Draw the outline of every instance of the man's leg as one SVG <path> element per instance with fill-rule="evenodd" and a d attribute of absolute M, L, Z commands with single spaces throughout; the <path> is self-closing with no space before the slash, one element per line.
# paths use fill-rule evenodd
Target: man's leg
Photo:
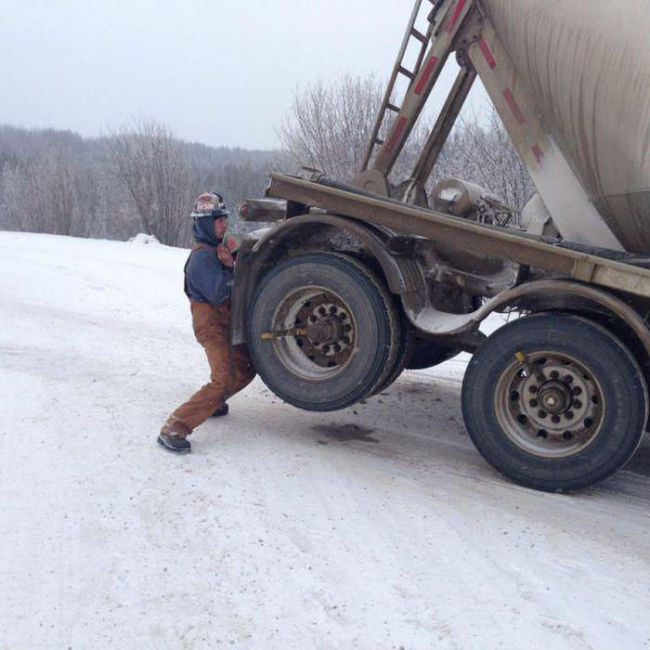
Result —
<path fill-rule="evenodd" d="M 195 428 L 204 422 L 218 409 L 225 403 L 227 386 L 232 364 L 232 357 L 229 339 L 229 328 L 227 315 L 217 314 L 224 322 L 213 328 L 210 337 L 202 343 L 206 353 L 210 367 L 211 375 L 211 381 L 194 394 L 188 401 L 175 410 L 162 427 L 158 441 L 170 450 L 182 452 L 190 450 L 190 444 L 185 440 Z"/>
<path fill-rule="evenodd" d="M 245 345 L 237 345 L 232 348 L 232 369 L 226 390 L 226 398 L 233 396 L 252 382 L 256 375 Z"/>
<path fill-rule="evenodd" d="M 188 435 L 194 429 L 206 421 L 215 410 L 222 406 L 225 400 L 231 363 L 231 354 L 229 345 L 224 345 L 219 342 L 210 341 L 204 344 L 211 372 L 211 381 L 194 394 L 189 400 L 174 411 L 167 422 L 172 422 L 172 430 L 180 435 Z"/>
<path fill-rule="evenodd" d="M 162 444 L 177 451 L 189 451 L 190 445 L 185 439 L 194 429 L 204 422 L 212 415 L 224 407 L 226 399 L 238 392 L 251 382 L 255 375 L 246 347 L 242 345 L 231 347 L 230 342 L 229 312 L 220 309 L 216 314 L 220 326 L 212 329 L 210 338 L 203 343 L 211 370 L 211 381 L 204 386 L 170 416 L 161 430 Z M 173 437 L 174 448 L 166 443 L 168 437 Z M 181 450 L 175 447 L 182 446 Z"/>

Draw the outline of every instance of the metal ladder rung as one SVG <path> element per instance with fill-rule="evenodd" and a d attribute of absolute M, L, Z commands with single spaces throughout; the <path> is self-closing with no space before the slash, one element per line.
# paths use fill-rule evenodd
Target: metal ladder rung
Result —
<path fill-rule="evenodd" d="M 379 138 L 376 138 L 373 143 L 380 146 L 384 144 L 384 140 Z"/>
<path fill-rule="evenodd" d="M 421 42 L 422 43 L 427 43 L 429 39 L 427 36 L 415 28 L 411 28 L 411 35 Z"/>
<path fill-rule="evenodd" d="M 390 110 L 398 114 L 401 109 L 401 107 L 399 107 L 391 103 L 387 103 L 386 105 L 386 109 Z"/>
<path fill-rule="evenodd" d="M 413 80 L 415 76 L 413 72 L 407 69 L 400 65 L 398 69 L 398 72 L 402 74 L 412 80 Z"/>

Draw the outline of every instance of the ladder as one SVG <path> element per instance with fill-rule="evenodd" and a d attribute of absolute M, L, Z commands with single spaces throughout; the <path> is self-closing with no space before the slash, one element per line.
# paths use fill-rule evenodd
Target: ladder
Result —
<path fill-rule="evenodd" d="M 409 79 L 409 84 L 412 84 L 420 69 L 426 53 L 427 47 L 430 42 L 434 27 L 434 19 L 437 12 L 445 0 L 426 0 L 434 5 L 427 19 L 428 27 L 425 33 L 417 29 L 415 25 L 422 5 L 423 0 L 416 0 L 407 27 L 385 94 L 383 98 L 367 149 L 361 171 L 365 171 L 368 167 L 375 147 L 383 145 L 384 141 L 379 136 L 386 117 L 390 113 L 397 115 L 402 107 L 392 103 L 394 89 L 400 75 Z M 406 69 L 404 59 L 409 45 L 413 39 L 419 42 L 419 52 L 412 70 Z"/>

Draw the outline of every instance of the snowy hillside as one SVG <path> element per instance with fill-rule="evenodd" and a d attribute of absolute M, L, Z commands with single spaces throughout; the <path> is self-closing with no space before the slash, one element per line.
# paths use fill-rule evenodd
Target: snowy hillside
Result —
<path fill-rule="evenodd" d="M 463 359 L 433 371 L 407 373 L 385 393 L 342 413 L 313 415 L 282 404 L 258 381 L 231 401 L 231 415 L 207 423 L 193 435 L 193 454 L 177 458 L 154 443 L 163 418 L 207 379 L 207 365 L 192 333 L 181 277 L 186 252 L 141 240 L 126 243 L 0 232 L 0 390 L 2 397 L 0 488 L 0 650 L 235 648 L 263 649 L 575 649 L 650 649 L 650 448 L 646 442 L 631 465 L 600 487 L 572 496 L 547 495 L 517 487 L 500 478 L 475 451 L 461 423 L 459 396 Z"/>

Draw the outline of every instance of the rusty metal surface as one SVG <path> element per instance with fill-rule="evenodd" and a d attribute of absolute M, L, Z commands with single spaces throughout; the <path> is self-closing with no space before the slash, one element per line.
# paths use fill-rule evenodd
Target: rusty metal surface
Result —
<path fill-rule="evenodd" d="M 387 250 L 386 237 L 382 237 L 370 227 L 350 219 L 345 219 L 332 215 L 320 214 L 318 215 L 304 215 L 287 220 L 258 240 L 253 247 L 253 253 L 263 259 L 265 254 L 280 243 L 286 242 L 289 237 L 294 237 L 298 232 L 303 238 L 306 233 L 313 233 L 322 226 L 330 227 L 347 233 L 362 243 L 365 248 L 376 258 L 382 268 L 391 292 L 397 294 L 402 294 L 414 289 L 409 279 L 413 273 L 410 269 L 414 263 L 406 259 L 392 256 Z"/>
<path fill-rule="evenodd" d="M 272 174 L 269 196 L 296 201 L 335 213 L 356 218 L 388 228 L 395 232 L 420 236 L 463 249 L 482 252 L 488 257 L 498 257 L 565 276 L 650 298 L 650 271 L 607 258 L 549 244 L 537 238 L 524 236 L 506 230 L 474 223 L 430 210 L 419 209 L 396 203 L 379 197 L 375 198 L 281 174 Z"/>
<path fill-rule="evenodd" d="M 598 0 L 481 0 L 543 119 L 550 129 L 561 150 L 613 232 L 629 251 L 650 253 L 650 83 L 650 3 L 646 0 L 628 0 L 624 3 Z"/>
<path fill-rule="evenodd" d="M 238 209 L 238 216 L 242 221 L 253 222 L 276 222 L 285 218 L 287 209 L 286 202 L 266 199 L 257 199 L 245 198 L 240 205 Z"/>

